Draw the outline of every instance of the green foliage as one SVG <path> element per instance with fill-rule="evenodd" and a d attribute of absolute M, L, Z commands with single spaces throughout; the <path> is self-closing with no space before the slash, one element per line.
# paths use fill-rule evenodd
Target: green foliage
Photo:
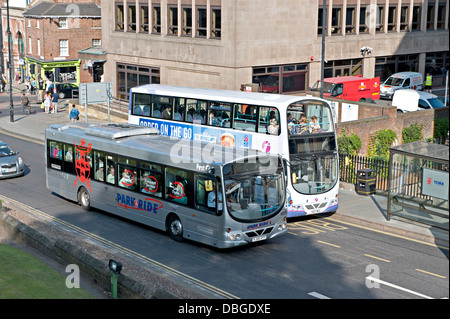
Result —
<path fill-rule="evenodd" d="M 386 129 L 382 130 L 378 130 L 372 138 L 373 149 L 369 146 L 368 154 L 369 152 L 369 157 L 373 158 L 377 158 L 385 160 L 389 160 L 389 149 L 397 137 L 396 133 L 390 129 Z"/>
<path fill-rule="evenodd" d="M 359 136 L 354 134 L 352 130 L 350 136 L 347 136 L 345 131 L 345 127 L 343 127 L 341 135 L 337 138 L 338 148 L 341 152 L 347 153 L 352 155 L 356 155 L 363 145 Z"/>
<path fill-rule="evenodd" d="M 446 137 L 448 132 L 449 132 L 449 119 L 447 118 L 437 118 L 434 123 L 434 138 L 444 138 Z"/>
<path fill-rule="evenodd" d="M 413 124 L 407 127 L 406 127 L 402 130 L 402 134 L 403 144 L 406 144 L 411 142 L 423 140 L 423 136 L 422 131 L 423 125 Z"/>

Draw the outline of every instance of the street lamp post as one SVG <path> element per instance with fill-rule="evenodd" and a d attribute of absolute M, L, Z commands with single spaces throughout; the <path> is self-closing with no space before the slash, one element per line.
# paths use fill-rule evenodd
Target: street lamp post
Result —
<path fill-rule="evenodd" d="M 10 122 L 14 122 L 14 109 L 12 91 L 12 80 L 13 76 L 12 71 L 13 73 L 12 66 L 12 62 L 11 41 L 10 21 L 9 16 L 9 0 L 6 1 L 7 7 L 7 27 L 8 45 L 8 49 L 9 69 L 9 83 L 10 103 Z"/>
<path fill-rule="evenodd" d="M 322 20 L 322 48 L 321 67 L 321 82 L 320 93 L 320 97 L 323 98 L 324 88 L 324 74 L 325 54 L 325 42 L 326 22 L 326 0 L 323 0 Z"/>

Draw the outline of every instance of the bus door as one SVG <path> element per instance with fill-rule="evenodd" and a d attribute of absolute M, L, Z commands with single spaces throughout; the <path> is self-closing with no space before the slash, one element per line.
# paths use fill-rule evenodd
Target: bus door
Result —
<path fill-rule="evenodd" d="M 195 218 L 190 219 L 189 223 L 193 223 L 188 227 L 203 235 L 213 237 L 218 237 L 219 233 L 219 216 L 222 215 L 224 204 L 220 181 L 213 175 L 203 174 L 198 174 L 195 176 L 194 197 L 194 204 L 197 211 L 195 214 Z"/>

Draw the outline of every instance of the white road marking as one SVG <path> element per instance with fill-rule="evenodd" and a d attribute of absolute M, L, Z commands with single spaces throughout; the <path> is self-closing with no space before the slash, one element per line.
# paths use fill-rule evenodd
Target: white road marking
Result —
<path fill-rule="evenodd" d="M 323 295 L 316 292 L 311 292 L 307 294 L 309 295 L 319 299 L 332 299 L 328 297 Z"/>
<path fill-rule="evenodd" d="M 369 276 L 365 278 L 366 279 L 377 282 L 396 289 L 401 290 L 408 293 L 413 294 L 426 299 L 435 299 L 433 298 L 411 290 L 385 281 Z"/>

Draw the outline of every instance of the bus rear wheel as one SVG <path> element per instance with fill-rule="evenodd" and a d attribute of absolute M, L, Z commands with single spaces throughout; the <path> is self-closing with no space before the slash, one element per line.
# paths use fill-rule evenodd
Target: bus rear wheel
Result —
<path fill-rule="evenodd" d="M 179 217 L 175 215 L 171 215 L 168 220 L 167 226 L 167 230 L 169 234 L 170 237 L 174 240 L 179 242 L 183 241 L 183 226 Z"/>
<path fill-rule="evenodd" d="M 81 188 L 78 194 L 78 201 L 83 209 L 87 211 L 91 210 L 90 209 L 90 196 L 88 192 L 85 188 Z"/>

